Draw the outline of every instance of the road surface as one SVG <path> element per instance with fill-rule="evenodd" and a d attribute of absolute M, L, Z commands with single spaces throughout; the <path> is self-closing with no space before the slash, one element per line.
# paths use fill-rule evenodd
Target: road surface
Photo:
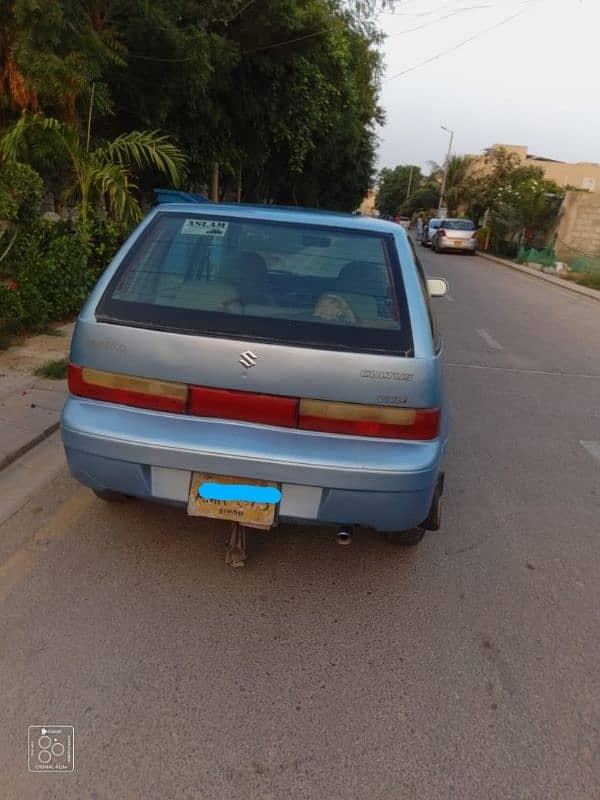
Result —
<path fill-rule="evenodd" d="M 248 567 L 238 571 L 224 566 L 224 525 L 190 519 L 172 509 L 135 502 L 107 506 L 68 477 L 57 441 L 51 440 L 0 475 L 0 500 L 10 513 L 0 528 L 0 677 L 2 728 L 0 796 L 5 800 L 230 800 L 260 798 L 267 800 L 593 800 L 600 797 L 600 304 L 475 257 L 436 255 L 420 250 L 429 274 L 447 277 L 451 294 L 434 306 L 445 340 L 453 428 L 448 464 L 443 528 L 409 551 L 394 547 L 375 534 L 361 531 L 350 548 L 340 548 L 327 530 L 284 527 L 269 535 L 253 535 Z M 75 771 L 67 774 L 31 774 L 26 770 L 28 725 L 74 725 Z"/>

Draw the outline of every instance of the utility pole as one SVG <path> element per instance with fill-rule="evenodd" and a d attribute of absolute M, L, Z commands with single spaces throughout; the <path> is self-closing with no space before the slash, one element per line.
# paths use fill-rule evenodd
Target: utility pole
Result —
<path fill-rule="evenodd" d="M 443 179 L 438 210 L 439 214 L 444 207 L 444 198 L 446 187 L 449 164 L 451 155 L 451 151 L 453 142 L 454 132 L 444 126 L 439 126 L 444 130 L 450 133 L 450 137 L 448 151 L 444 168 Z"/>
<path fill-rule="evenodd" d="M 407 191 L 406 200 L 405 202 L 408 202 L 410 195 L 411 188 L 412 184 L 413 173 L 414 167 L 411 166 L 409 176 L 408 187 Z"/>

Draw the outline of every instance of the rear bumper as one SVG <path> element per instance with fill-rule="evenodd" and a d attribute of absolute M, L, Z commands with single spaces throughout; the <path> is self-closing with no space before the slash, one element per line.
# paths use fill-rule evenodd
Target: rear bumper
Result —
<path fill-rule="evenodd" d="M 473 252 L 477 250 L 477 241 L 472 239 L 462 240 L 454 240 L 446 238 L 438 237 L 437 241 L 438 249 L 446 251 L 466 251 Z"/>
<path fill-rule="evenodd" d="M 361 524 L 380 530 L 404 530 L 417 526 L 427 517 L 441 465 L 445 445 L 441 439 L 430 442 L 400 442 L 331 435 L 147 411 L 71 397 L 66 403 L 62 417 L 62 436 L 71 473 L 82 483 L 94 489 L 111 489 L 142 498 L 182 504 L 186 501 L 192 471 L 204 472 L 275 481 L 282 484 L 281 519 L 329 524 Z"/>

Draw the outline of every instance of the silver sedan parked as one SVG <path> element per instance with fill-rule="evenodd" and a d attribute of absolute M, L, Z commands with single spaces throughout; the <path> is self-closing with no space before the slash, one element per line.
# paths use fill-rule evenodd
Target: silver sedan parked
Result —
<path fill-rule="evenodd" d="M 432 249 L 437 253 L 450 250 L 467 253 L 473 255 L 475 254 L 478 245 L 475 225 L 471 220 L 465 219 L 444 219 L 434 233 L 432 240 Z"/>

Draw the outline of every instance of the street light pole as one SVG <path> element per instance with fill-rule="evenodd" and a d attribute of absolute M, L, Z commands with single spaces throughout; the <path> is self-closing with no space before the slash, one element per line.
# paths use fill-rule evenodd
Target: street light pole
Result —
<path fill-rule="evenodd" d="M 448 151 L 446 159 L 444 171 L 443 175 L 443 179 L 438 210 L 439 213 L 444 206 L 444 198 L 447 180 L 448 171 L 450 158 L 454 135 L 454 131 L 449 129 L 444 126 L 439 126 L 444 130 L 450 133 L 450 137 Z"/>

